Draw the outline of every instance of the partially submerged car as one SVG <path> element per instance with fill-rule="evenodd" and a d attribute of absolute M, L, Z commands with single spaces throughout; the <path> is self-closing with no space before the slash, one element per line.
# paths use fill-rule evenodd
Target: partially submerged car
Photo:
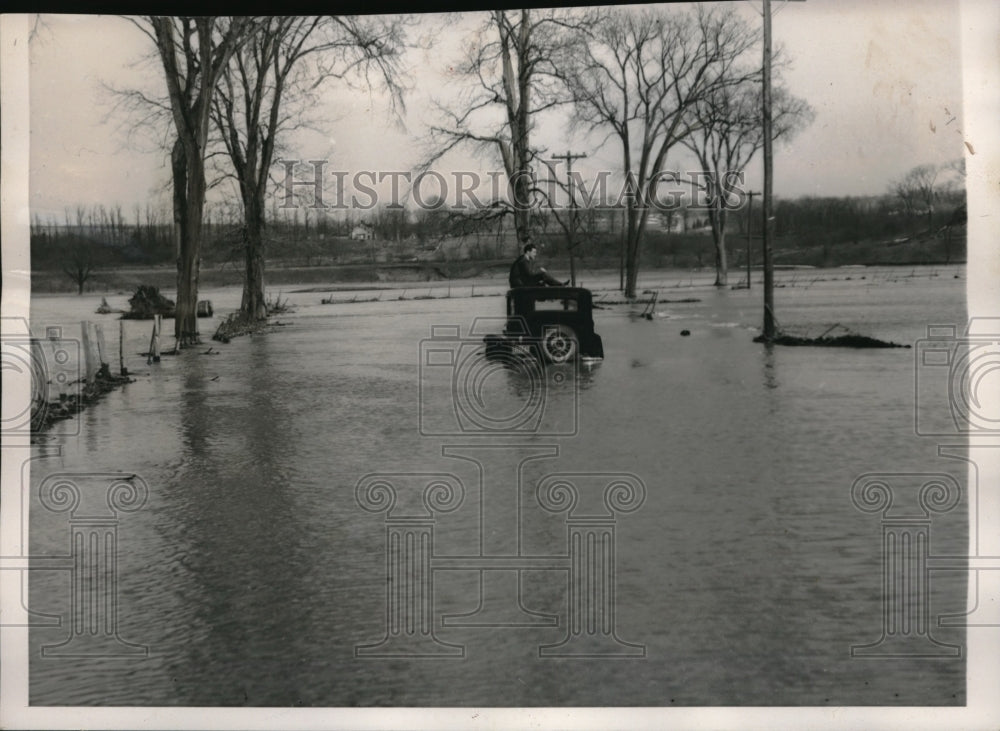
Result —
<path fill-rule="evenodd" d="M 592 293 L 588 289 L 577 287 L 520 287 L 509 290 L 506 295 L 507 321 L 502 334 L 485 336 L 487 355 L 503 352 L 516 347 L 527 350 L 549 362 L 562 363 L 578 357 L 586 359 L 604 359 L 602 338 L 594 330 Z"/>

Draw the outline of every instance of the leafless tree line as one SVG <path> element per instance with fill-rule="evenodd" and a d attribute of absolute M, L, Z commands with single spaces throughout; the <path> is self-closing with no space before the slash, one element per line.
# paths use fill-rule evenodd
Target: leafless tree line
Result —
<path fill-rule="evenodd" d="M 923 164 L 913 167 L 903 175 L 889 183 L 887 192 L 898 201 L 906 215 L 912 218 L 923 218 L 928 231 L 933 230 L 936 204 L 948 201 L 951 192 L 964 188 L 965 170 L 964 159 L 960 158 L 941 165 Z M 960 209 L 953 209 L 951 217 L 956 217 L 954 223 L 950 217 L 947 224 L 964 223 L 964 206 Z"/>
<path fill-rule="evenodd" d="M 140 256 L 156 256 L 157 252 L 172 249 L 171 230 L 165 213 L 147 204 L 144 209 L 136 204 L 128 216 L 120 205 L 106 206 L 98 204 L 88 207 L 78 205 L 72 211 L 67 207 L 61 221 L 51 215 L 44 218 L 36 213 L 31 217 L 30 232 L 33 266 L 37 268 L 57 266 L 76 284 L 80 294 L 96 268 L 108 261 L 110 252 L 134 253 Z"/>
<path fill-rule="evenodd" d="M 532 142 L 532 133 L 542 114 L 557 107 L 568 108 L 573 130 L 617 145 L 627 192 L 623 200 L 626 214 L 622 243 L 626 273 L 625 292 L 634 297 L 639 266 L 640 244 L 653 212 L 652 199 L 667 170 L 668 156 L 682 146 L 694 153 L 711 183 L 708 189 L 719 286 L 726 283 L 725 237 L 728 172 L 739 172 L 762 146 L 759 51 L 762 34 L 731 8 L 696 6 L 690 9 L 676 7 L 552 10 L 493 11 L 470 43 L 460 71 L 468 80 L 467 95 L 459 107 L 439 105 L 442 121 L 430 131 L 434 147 L 430 162 L 461 144 L 500 158 L 511 184 L 509 200 L 493 201 L 488 210 L 494 215 L 512 213 L 519 239 L 529 240 L 533 226 L 527 202 L 534 196 L 547 196 L 553 182 L 573 195 L 570 181 L 561 181 L 555 166 L 546 162 L 548 152 Z M 792 135 L 812 118 L 808 104 L 781 88 L 777 95 L 775 137 Z M 570 238 L 576 228 L 571 214 L 559 220 Z M 542 180 L 532 180 L 532 167 L 543 171 Z"/>
<path fill-rule="evenodd" d="M 244 285 L 241 313 L 248 325 L 267 316 L 263 290 L 265 201 L 270 172 L 282 135 L 305 122 L 304 110 L 325 80 L 368 85 L 381 81 L 394 101 L 402 103 L 399 62 L 406 18 L 300 17 L 147 16 L 126 18 L 148 37 L 163 73 L 166 94 L 155 98 L 135 90 L 118 90 L 123 106 L 148 122 L 168 122 L 177 260 L 177 299 L 175 334 L 181 346 L 198 341 L 196 307 L 210 157 L 221 153 L 230 162 L 225 176 L 235 180 L 243 213 Z"/>
<path fill-rule="evenodd" d="M 471 148 L 500 162 L 510 182 L 510 197 L 488 202 L 479 217 L 511 218 L 519 240 L 526 241 L 540 224 L 532 199 L 547 195 L 553 181 L 566 190 L 568 182 L 559 170 L 539 164 L 549 153 L 534 142 L 534 133 L 550 111 L 568 110 L 573 132 L 617 146 L 628 191 L 624 201 L 623 245 L 627 294 L 635 295 L 641 241 L 650 220 L 650 200 L 674 150 L 690 148 L 712 180 L 745 165 L 760 146 L 760 31 L 731 8 L 698 6 L 678 7 L 497 10 L 484 15 L 482 25 L 467 39 L 463 59 L 455 68 L 466 83 L 458 100 L 438 103 L 438 121 L 429 131 L 425 168 L 457 147 Z M 263 293 L 266 193 L 284 134 L 309 123 L 308 111 L 328 83 L 381 87 L 396 108 L 402 109 L 408 18 L 325 16 L 309 17 L 150 16 L 126 18 L 148 37 L 165 85 L 160 96 L 118 89 L 123 106 L 145 122 L 163 126 L 170 151 L 173 219 L 177 257 L 177 315 L 174 332 L 182 344 L 197 340 L 195 309 L 211 161 L 225 159 L 224 176 L 235 182 L 240 199 L 245 277 L 241 312 L 250 322 L 267 316 Z M 726 183 L 715 182 L 709 194 L 719 284 L 725 284 Z M 809 105 L 782 89 L 777 95 L 776 136 L 792 134 L 810 119 Z"/>

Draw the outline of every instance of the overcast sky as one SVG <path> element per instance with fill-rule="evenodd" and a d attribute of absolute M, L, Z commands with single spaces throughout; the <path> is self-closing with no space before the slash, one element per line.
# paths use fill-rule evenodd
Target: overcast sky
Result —
<path fill-rule="evenodd" d="M 808 100 L 816 112 L 814 123 L 791 142 L 776 150 L 775 189 L 778 196 L 879 194 L 889 182 L 917 164 L 946 162 L 963 155 L 959 3 L 946 0 L 810 0 L 800 3 L 775 3 L 774 38 L 792 64 L 784 79 L 791 92 Z M 152 142 L 156 135 L 133 139 L 125 134 L 121 115 L 108 114 L 113 100 L 101 85 L 162 90 L 161 68 L 143 61 L 151 42 L 127 21 L 112 16 L 45 16 L 45 26 L 31 45 L 31 161 L 30 200 L 33 212 L 62 219 L 65 207 L 118 204 L 130 212 L 135 204 L 165 206 L 168 171 L 163 153 Z M 451 98 L 457 81 L 450 71 L 463 41 L 483 17 L 473 14 L 443 23 L 441 16 L 424 15 L 413 31 L 420 36 L 445 28 L 428 50 L 409 51 L 410 87 L 405 118 L 394 122 L 384 95 L 329 85 L 323 89 L 322 128 L 289 139 L 287 157 L 329 160 L 330 170 L 410 170 L 423 153 L 418 143 L 432 118 L 429 100 Z M 589 153 L 576 167 L 585 173 L 620 167 L 620 151 L 611 142 L 597 150 L 596 141 L 570 134 L 559 117 L 551 117 L 539 128 L 535 141 L 560 151 L 568 147 Z M 477 161 L 468 155 L 456 155 L 441 163 L 446 168 L 496 169 L 495 163 Z M 753 22 L 759 22 L 759 4 L 743 0 L 734 5 Z M 750 186 L 760 189 L 760 161 L 748 170 Z M 680 150 L 669 158 L 677 166 L 684 165 Z"/>

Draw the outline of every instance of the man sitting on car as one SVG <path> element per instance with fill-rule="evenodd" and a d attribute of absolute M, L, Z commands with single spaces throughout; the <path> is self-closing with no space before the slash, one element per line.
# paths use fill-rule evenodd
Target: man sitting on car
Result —
<path fill-rule="evenodd" d="M 511 267 L 509 277 L 510 288 L 537 286 L 567 286 L 570 280 L 560 282 L 548 274 L 544 268 L 535 269 L 533 262 L 537 254 L 537 246 L 532 243 L 526 243 L 523 248 L 523 252 L 515 261 Z"/>

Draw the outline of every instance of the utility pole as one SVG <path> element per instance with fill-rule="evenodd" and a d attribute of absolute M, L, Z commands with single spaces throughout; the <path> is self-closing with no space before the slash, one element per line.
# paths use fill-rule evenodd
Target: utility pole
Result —
<path fill-rule="evenodd" d="M 762 250 L 764 274 L 764 297 L 763 336 L 766 342 L 772 340 L 775 334 L 773 303 L 773 267 L 772 254 L 773 170 L 771 72 L 771 51 L 772 47 L 771 28 L 771 0 L 763 0 L 763 70 L 762 115 L 764 167 Z"/>
<path fill-rule="evenodd" d="M 751 289 L 751 235 L 753 211 L 753 197 L 760 192 L 748 191 L 749 203 L 747 218 L 746 249 L 747 290 Z"/>
<path fill-rule="evenodd" d="M 764 275 L 764 307 L 763 338 L 768 341 L 775 337 L 775 323 L 773 301 L 773 267 L 772 250 L 773 228 L 773 144 L 772 121 L 772 57 L 771 0 L 763 0 L 763 60 L 762 77 L 763 81 L 762 104 L 762 118 L 764 169 L 762 252 Z"/>
<path fill-rule="evenodd" d="M 553 155 L 553 160 L 565 160 L 567 164 L 568 186 L 570 201 L 569 224 L 567 228 L 567 247 L 570 263 L 571 285 L 576 287 L 575 257 L 574 252 L 575 245 L 574 237 L 577 214 L 574 189 L 574 183 L 572 175 L 572 162 L 577 159 L 582 159 L 588 156 L 584 153 L 572 153 L 568 151 L 563 155 Z"/>

